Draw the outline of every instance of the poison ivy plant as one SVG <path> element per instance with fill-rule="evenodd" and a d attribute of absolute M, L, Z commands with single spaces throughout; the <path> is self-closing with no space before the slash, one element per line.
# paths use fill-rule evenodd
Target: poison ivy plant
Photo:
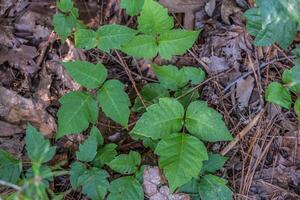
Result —
<path fill-rule="evenodd" d="M 152 0 L 145 0 L 144 4 L 141 11 L 140 15 L 138 18 L 138 31 L 144 34 L 135 36 L 135 37 L 121 48 L 124 52 L 130 55 L 140 58 L 154 58 L 158 53 L 161 57 L 169 60 L 174 55 L 180 55 L 186 52 L 194 43 L 199 35 L 199 31 L 190 31 L 179 29 L 173 29 L 174 25 L 174 21 L 172 17 L 168 13 L 167 9 L 158 3 Z"/>
<path fill-rule="evenodd" d="M 137 170 L 141 163 L 141 158 L 139 153 L 134 151 L 130 151 L 129 154 L 122 154 L 116 157 L 108 164 L 110 167 L 110 168 L 119 173 L 124 174 L 131 174 L 137 171 Z"/>
<path fill-rule="evenodd" d="M 203 162 L 203 166 L 201 170 L 202 173 L 216 173 L 216 171 L 220 170 L 229 158 L 222 156 L 218 154 L 216 154 L 209 152 L 208 155 L 208 160 L 207 160 Z"/>
<path fill-rule="evenodd" d="M 233 139 L 230 133 L 222 119 L 222 117 L 218 112 L 211 108 L 209 108 L 206 102 L 198 101 L 193 101 L 188 107 L 186 112 L 185 125 L 188 131 L 193 135 L 204 141 L 214 142 L 219 141 L 228 141 Z"/>
<path fill-rule="evenodd" d="M 108 52 L 112 49 L 120 49 L 121 45 L 122 45 L 130 41 L 137 33 L 137 31 L 128 27 L 115 24 L 110 24 L 112 25 L 106 25 L 102 26 L 96 31 L 84 28 L 85 29 L 78 29 L 75 33 L 75 45 L 77 48 L 90 49 L 91 49 L 96 47 L 106 52 Z"/>
<path fill-rule="evenodd" d="M 28 123 L 28 127 L 27 127 L 25 140 L 27 153 L 31 161 L 39 165 L 40 164 L 47 162 L 52 159 L 55 154 L 55 147 L 51 147 L 49 141 L 45 139 L 42 133 L 38 132 L 34 127 L 29 124 Z"/>
<path fill-rule="evenodd" d="M 125 9 L 127 14 L 131 15 L 132 16 L 138 15 L 142 9 L 144 2 L 144 0 L 121 0 L 121 8 Z"/>
<path fill-rule="evenodd" d="M 126 176 L 117 179 L 111 182 L 110 190 L 109 188 L 110 193 L 107 198 L 107 200 L 117 200 L 121 199 L 128 200 L 143 200 L 144 198 L 144 194 L 142 186 L 140 184 L 134 177 L 130 176 Z"/>
<path fill-rule="evenodd" d="M 295 66 L 293 68 L 285 70 L 282 76 L 282 80 L 283 84 L 277 82 L 273 82 L 267 87 L 265 97 L 266 95 L 266 100 L 270 102 L 280 106 L 284 108 L 289 109 L 292 107 L 293 102 L 292 98 L 292 94 L 300 95 L 300 62 L 298 58 L 295 62 Z M 299 104 L 299 100 L 297 99 L 294 105 L 294 109 L 300 120 Z"/>
<path fill-rule="evenodd" d="M 223 179 L 213 175 L 205 175 L 200 179 L 198 187 L 199 194 L 201 198 L 201 200 L 212 200 L 210 199 L 219 200 L 226 200 L 233 199 L 232 196 L 233 195 L 231 190 L 226 186 L 227 182 L 227 180 Z"/>
<path fill-rule="evenodd" d="M 112 143 L 104 145 L 102 135 L 100 131 L 96 127 L 92 127 L 89 137 L 79 146 L 79 149 L 76 153 L 77 161 L 71 165 L 70 174 L 70 179 L 71 185 L 74 190 L 81 186 L 83 193 L 93 200 L 104 199 L 107 194 L 109 190 L 113 197 L 115 190 L 110 188 L 115 186 L 109 184 L 108 179 L 109 175 L 106 170 L 102 169 L 105 165 L 109 166 L 113 171 L 126 175 L 133 174 L 133 176 L 127 176 L 131 179 L 137 181 L 134 175 L 137 173 L 141 163 L 141 158 L 139 152 L 130 151 L 129 154 L 122 154 L 117 157 L 116 145 Z M 134 190 L 137 185 L 130 185 L 125 187 L 129 190 Z M 137 186 L 141 187 L 139 181 Z M 123 199 L 127 200 L 125 197 Z"/>
<path fill-rule="evenodd" d="M 171 65 L 166 66 L 153 66 L 154 71 L 160 83 L 156 83 L 145 85 L 141 92 L 143 102 L 137 97 L 135 101 L 134 110 L 144 112 L 130 133 L 133 138 L 143 140 L 144 145 L 151 147 L 159 157 L 159 165 L 168 179 L 169 185 L 172 192 L 191 181 L 197 180 L 197 195 L 203 195 L 199 188 L 200 181 L 199 177 L 205 177 L 207 172 L 212 173 L 218 169 L 225 161 L 215 155 L 208 154 L 203 141 L 213 142 L 233 139 L 219 114 L 204 102 L 196 101 L 199 96 L 198 91 L 190 87 L 202 83 L 206 75 L 201 69 L 193 67 L 184 67 L 180 69 Z M 59 36 L 64 40 L 74 31 L 75 47 L 86 49 L 98 48 L 108 54 L 112 50 L 119 50 L 137 58 L 153 58 L 159 55 L 165 59 L 171 59 L 173 55 L 180 55 L 186 52 L 194 43 L 197 39 L 200 31 L 190 31 L 179 29 L 174 29 L 174 20 L 168 13 L 167 9 L 154 0 L 121 0 L 121 6 L 131 16 L 139 15 L 137 19 L 137 30 L 125 26 L 113 24 L 104 25 L 95 30 L 89 29 L 81 25 L 77 19 L 78 13 L 71 0 L 60 0 L 57 5 L 59 11 L 54 18 L 53 23 Z M 141 156 L 138 152 L 132 151 L 118 155 L 116 144 L 105 144 L 99 129 L 93 126 L 86 140 L 80 145 L 75 157 L 76 161 L 71 165 L 70 174 L 70 180 L 73 190 L 81 187 L 83 193 L 92 199 L 110 199 L 140 200 L 144 199 L 143 189 L 139 181 L 142 173 Z M 130 101 L 128 96 L 124 91 L 124 85 L 118 80 L 107 80 L 107 71 L 102 64 L 94 64 L 82 61 L 62 63 L 66 70 L 75 81 L 86 88 L 82 91 L 73 91 L 63 96 L 59 101 L 61 105 L 58 111 L 58 131 L 55 137 L 59 138 L 67 134 L 80 133 L 88 129 L 91 124 L 95 125 L 98 120 L 99 107 L 105 115 L 127 129 L 130 112 Z M 109 183 L 109 175 L 103 167 L 125 176 L 116 179 Z M 217 190 L 223 188 L 216 184 Z M 215 166 L 210 168 L 208 163 Z"/>
<path fill-rule="evenodd" d="M 1 180 L 15 184 L 19 179 L 22 169 L 22 162 L 11 155 L 7 152 L 1 149 L 0 150 L 0 180 Z"/>
<path fill-rule="evenodd" d="M 272 82 L 268 87 L 266 91 L 266 100 L 273 103 L 281 106 L 287 109 L 289 109 L 291 108 L 292 100 L 291 95 L 288 89 L 286 88 L 281 84 L 277 82 Z"/>
<path fill-rule="evenodd" d="M 284 48 L 287 48 L 292 42 L 295 37 L 300 22 L 298 13 L 300 12 L 299 6 L 299 2 L 295 0 L 284 1 L 282 0 L 260 0 L 257 4 L 257 8 L 252 8 L 245 12 L 245 16 L 247 20 L 247 29 L 251 35 L 256 36 L 254 43 L 258 46 L 268 46 L 273 44 L 276 42 Z M 276 32 L 276 34 L 272 33 Z"/>
<path fill-rule="evenodd" d="M 172 193 L 177 187 L 181 186 L 191 180 L 192 178 L 197 177 L 201 169 L 203 160 L 207 160 L 208 158 L 205 145 L 195 137 L 183 134 L 175 134 L 175 133 L 161 139 L 158 144 L 155 150 L 155 153 L 160 156 L 159 162 L 159 166 L 164 170 L 164 173 L 167 178 L 169 182 L 169 187 Z"/>
<path fill-rule="evenodd" d="M 73 79 L 80 84 L 90 89 L 98 89 L 98 103 L 94 96 L 87 92 L 79 91 L 71 92 L 63 96 L 60 100 L 61 106 L 57 114 L 58 118 L 58 132 L 56 137 L 59 138 L 67 134 L 80 133 L 88 128 L 91 123 L 95 124 L 98 118 L 99 106 L 106 115 L 118 123 L 125 127 L 127 127 L 130 111 L 129 107 L 130 103 L 128 96 L 124 91 L 124 86 L 119 80 L 109 80 L 105 81 L 107 77 L 107 71 L 102 64 L 94 64 L 83 61 L 75 61 L 71 62 L 63 63 L 66 69 Z"/>
<path fill-rule="evenodd" d="M 178 96 L 181 104 L 186 108 L 191 101 L 196 100 L 199 96 L 198 91 L 190 91 L 190 86 L 196 85 L 202 83 L 205 78 L 205 73 L 199 68 L 186 66 L 179 69 L 175 66 L 171 65 L 162 66 L 158 66 L 154 65 L 153 68 L 154 72 L 158 79 L 160 83 L 154 83 L 146 84 L 142 90 L 141 95 L 145 104 L 147 107 L 155 103 L 157 103 L 159 98 L 172 96 L 177 98 Z M 134 104 L 133 111 L 138 112 L 144 112 L 145 110 L 141 101 L 140 98 L 136 98 Z M 175 91 L 174 95 L 170 94 Z"/>
<path fill-rule="evenodd" d="M 85 170 L 82 175 L 81 174 L 78 178 L 78 183 L 83 186 L 82 187 L 82 191 L 90 198 L 94 200 L 100 199 L 104 199 L 105 195 L 106 197 L 107 190 L 109 187 L 109 183 L 107 179 L 109 175 L 106 171 L 98 168 L 90 168 L 92 169 Z"/>
<path fill-rule="evenodd" d="M 140 13 L 138 17 L 138 26 L 137 30 L 132 29 L 125 26 L 113 24 L 101 26 L 97 31 L 91 30 L 81 26 L 78 26 L 78 10 L 73 7 L 72 1 L 66 0 L 61 0 L 57 6 L 63 12 L 55 14 L 53 22 L 56 32 L 59 34 L 63 41 L 70 35 L 73 29 L 76 29 L 75 34 L 75 46 L 79 48 L 90 49 L 96 47 L 108 53 L 111 49 L 121 50 L 130 55 L 139 58 L 152 58 L 158 55 L 169 60 L 174 55 L 180 55 L 186 52 L 194 43 L 199 35 L 199 31 L 190 31 L 179 29 L 174 29 L 174 20 L 168 13 L 167 9 L 154 0 L 137 0 L 131 1 L 123 0 L 121 3 L 121 7 L 125 8 L 130 15 L 136 15 Z"/>
<path fill-rule="evenodd" d="M 209 153 L 208 160 L 203 162 L 203 166 L 201 172 L 197 177 L 192 179 L 187 183 L 179 188 L 179 191 L 187 193 L 191 196 L 193 200 L 203 199 L 204 200 L 212 200 L 210 199 L 219 200 L 233 200 L 233 195 L 231 191 L 227 185 L 227 181 L 223 179 L 213 175 L 212 173 L 216 173 L 217 170 L 221 169 L 225 162 L 226 162 L 227 158 L 222 156 L 218 154 Z"/>
<path fill-rule="evenodd" d="M 198 101 L 193 102 L 188 106 L 186 114 L 183 107 L 178 100 L 171 98 L 160 98 L 158 103 L 151 105 L 138 121 L 133 129 L 130 133 L 134 139 L 140 139 L 144 141 L 151 140 L 157 141 L 157 145 L 155 147 L 155 152 L 159 157 L 159 165 L 163 170 L 169 182 L 170 190 L 173 191 L 177 188 L 187 183 L 194 178 L 198 177 L 199 174 L 204 161 L 208 159 L 207 151 L 201 140 L 208 141 L 214 141 L 231 140 L 232 137 L 221 118 L 220 114 L 208 107 L 206 103 Z M 183 129 L 184 125 L 190 134 L 178 133 Z M 205 119 L 204 123 L 201 119 Z"/>
<path fill-rule="evenodd" d="M 15 158 L 7 152 L 1 149 L 0 150 L 0 180 L 10 183 L 14 184 L 18 184 L 19 190 L 11 195 L 15 198 L 20 199 L 33 199 L 42 200 L 49 199 L 49 196 L 46 191 L 49 186 L 49 181 L 52 181 L 54 176 L 59 173 L 61 174 L 64 172 L 55 171 L 48 166 L 47 167 L 47 162 L 51 160 L 54 156 L 56 149 L 50 145 L 50 141 L 44 138 L 43 134 L 38 131 L 32 125 L 28 124 L 26 131 L 25 142 L 25 147 L 28 157 L 31 162 L 27 162 L 30 167 L 26 169 L 23 169 L 25 176 L 21 176 L 22 170 L 22 165 L 22 161 Z M 56 195 L 52 194 L 50 198 L 55 198 Z"/>
<path fill-rule="evenodd" d="M 169 134 L 178 132 L 182 129 L 184 114 L 184 108 L 177 100 L 169 98 L 161 98 L 157 104 L 154 104 L 147 108 L 147 112 L 143 114 L 136 124 L 132 131 L 130 132 L 133 136 L 138 138 L 139 136 L 146 137 L 153 139 L 160 139 L 165 136 L 168 136 Z"/>
<path fill-rule="evenodd" d="M 290 0 L 286 1 L 282 0 L 261 0 L 257 2 L 257 8 L 252 8 L 245 12 L 245 15 L 247 19 L 247 29 L 250 34 L 256 37 L 254 43 L 258 46 L 268 46 L 277 42 L 281 47 L 286 48 L 290 46 L 294 39 L 299 28 L 300 22 L 300 8 L 298 0 Z M 295 66 L 291 69 L 285 70 L 282 76 L 283 84 L 278 82 L 273 82 L 267 87 L 265 95 L 266 100 L 287 109 L 291 108 L 293 103 L 292 98 L 293 93 L 299 96 L 300 90 L 300 62 L 299 58 L 295 62 Z M 299 44 L 293 51 L 297 58 L 300 56 L 300 48 Z M 294 108 L 299 117 L 299 113 L 297 109 L 297 105 L 295 103 Z M 276 34 L 272 33 L 276 32 Z"/>
<path fill-rule="evenodd" d="M 80 26 L 80 22 L 77 19 L 79 15 L 78 10 L 78 9 L 73 6 L 73 1 L 71 0 L 59 0 L 57 3 L 57 7 L 61 12 L 56 13 L 53 17 L 53 23 L 55 32 L 58 34 L 62 41 L 66 40 L 68 36 L 70 36 L 73 30 L 76 26 Z"/>

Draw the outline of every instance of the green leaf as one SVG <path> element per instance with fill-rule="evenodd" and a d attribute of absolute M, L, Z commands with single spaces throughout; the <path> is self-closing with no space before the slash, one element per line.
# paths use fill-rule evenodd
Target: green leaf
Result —
<path fill-rule="evenodd" d="M 99 147 L 103 145 L 104 143 L 104 139 L 100 131 L 97 127 L 94 126 L 91 128 L 90 135 L 96 136 L 95 137 L 97 141 L 97 146 Z"/>
<path fill-rule="evenodd" d="M 252 34 L 256 34 L 255 44 L 259 46 L 268 46 L 276 42 L 283 48 L 287 48 L 292 42 L 296 34 L 297 30 L 297 24 L 292 15 L 292 17 L 281 3 L 281 1 L 275 0 L 265 0 L 259 2 L 259 8 L 256 9 L 246 14 L 246 17 L 248 17 L 248 24 L 250 20 L 250 25 L 247 26 Z M 260 31 L 259 29 L 260 23 L 261 25 Z M 255 23 L 256 20 L 260 20 Z M 273 33 L 276 32 L 276 34 Z"/>
<path fill-rule="evenodd" d="M 83 175 L 82 175 L 78 178 L 78 182 L 81 186 L 82 184 L 82 189 L 83 193 L 93 200 L 105 199 L 106 194 L 109 187 L 109 183 L 107 179 L 110 175 L 104 170 L 93 167 L 93 168 L 90 169 L 85 171 Z"/>
<path fill-rule="evenodd" d="M 292 51 L 294 55 L 298 58 L 300 57 L 300 46 L 299 43 L 293 51 Z"/>
<path fill-rule="evenodd" d="M 298 0 L 279 0 L 279 1 L 281 4 L 286 10 L 286 12 L 291 18 L 299 23 L 300 23 L 300 5 Z"/>
<path fill-rule="evenodd" d="M 55 154 L 55 147 L 50 147 L 50 143 L 49 140 L 44 139 L 44 138 L 43 134 L 37 131 L 32 125 L 28 124 L 26 131 L 25 141 L 27 153 L 31 161 L 37 163 L 41 164 L 47 162 L 52 159 Z"/>
<path fill-rule="evenodd" d="M 137 36 L 136 36 L 131 40 L 129 42 L 122 46 L 121 50 L 129 55 L 139 58 L 143 58 L 147 59 L 148 58 L 152 58 L 156 56 L 158 52 L 158 46 L 155 37 L 150 35 L 139 35 Z"/>
<path fill-rule="evenodd" d="M 199 101 L 195 101 L 190 104 L 187 109 L 185 122 L 187 130 L 193 135 L 197 137 L 202 140 L 212 142 L 223 141 L 227 141 L 232 139 L 232 137 L 222 118 L 221 114 L 218 113 L 218 112 L 211 108 L 209 108 L 206 102 Z"/>
<path fill-rule="evenodd" d="M 267 27 L 265 28 L 260 31 L 259 32 L 256 37 L 254 41 L 254 44 L 257 46 L 270 46 L 276 42 L 275 38 L 273 37 L 273 33 L 270 27 L 269 26 L 265 26 Z"/>
<path fill-rule="evenodd" d="M 135 178 L 130 176 L 125 176 L 127 177 L 122 177 L 112 181 L 109 189 L 110 193 L 107 198 L 107 200 L 121 200 L 119 199 L 126 200 L 142 200 L 144 199 L 144 195 L 142 186 L 140 184 Z"/>
<path fill-rule="evenodd" d="M 154 66 L 152 67 L 157 77 L 160 82 L 160 84 L 166 88 L 174 91 L 186 85 L 187 83 L 187 81 L 184 73 L 180 73 L 182 72 L 175 66 L 171 65 L 167 65 L 163 66 Z"/>
<path fill-rule="evenodd" d="M 57 2 L 57 7 L 63 12 L 70 12 L 72 10 L 73 6 L 73 1 L 71 0 L 60 0 L 58 1 Z"/>
<path fill-rule="evenodd" d="M 158 103 L 159 98 L 165 97 L 169 97 L 170 95 L 167 89 L 162 86 L 161 84 L 155 83 L 148 83 L 150 84 L 146 84 L 142 89 L 140 93 L 144 102 L 145 103 L 147 107 L 155 103 Z M 136 112 L 142 112 L 142 113 L 146 111 L 140 99 L 141 98 L 136 97 L 133 109 Z"/>
<path fill-rule="evenodd" d="M 122 174 L 131 174 L 136 172 L 138 168 L 141 163 L 141 157 L 139 153 L 134 151 L 130 151 L 129 154 L 122 154 L 116 157 L 108 164 L 112 170 Z"/>
<path fill-rule="evenodd" d="M 79 186 L 78 178 L 85 173 L 86 169 L 85 165 L 83 163 L 79 162 L 76 162 L 72 163 L 70 171 L 70 181 L 71 185 L 74 190 L 78 188 Z"/>
<path fill-rule="evenodd" d="M 267 101 L 281 106 L 287 109 L 290 109 L 291 107 L 292 101 L 290 92 L 282 85 L 281 84 L 276 82 L 273 82 L 267 87 L 265 97 Z"/>
<path fill-rule="evenodd" d="M 99 44 L 98 47 L 102 50 L 107 52 L 111 49 L 120 49 L 122 45 L 126 44 L 127 43 L 134 38 L 137 32 L 136 30 L 129 28 L 128 27 L 114 24 L 110 24 L 112 25 L 105 25 L 100 27 L 97 32 L 97 36 L 99 40 Z"/>
<path fill-rule="evenodd" d="M 204 72 L 201 69 L 193 67 L 184 67 L 179 70 L 176 66 L 170 65 L 165 65 L 163 66 L 154 66 L 152 67 L 157 77 L 160 82 L 160 84 L 166 88 L 174 91 L 187 85 L 190 80 L 192 84 L 198 84 L 202 82 L 204 80 L 205 76 Z"/>
<path fill-rule="evenodd" d="M 177 132 L 181 130 L 183 124 L 184 110 L 182 106 L 176 99 L 168 98 L 160 98 L 158 104 L 151 105 L 138 121 L 133 129 L 130 133 L 134 136 L 140 137 L 138 136 L 150 137 L 155 140 L 155 139 L 159 139 L 172 133 Z"/>
<path fill-rule="evenodd" d="M 205 74 L 203 70 L 199 68 L 193 67 L 183 67 L 180 71 L 181 74 L 182 72 L 185 76 L 187 81 L 191 81 L 191 83 L 195 85 L 198 84 L 202 83 L 205 79 Z"/>
<path fill-rule="evenodd" d="M 71 92 L 63 96 L 60 100 L 61 106 L 57 113 L 58 119 L 58 132 L 55 138 L 59 138 L 63 136 L 68 134 L 79 133 L 87 129 L 90 123 L 96 123 L 98 116 L 98 107 L 97 103 L 90 94 L 85 92 L 75 91 L 76 92 Z"/>
<path fill-rule="evenodd" d="M 165 8 L 157 2 L 153 0 L 145 0 L 140 16 L 138 18 L 138 30 L 146 34 L 150 34 L 159 33 L 168 30 L 172 29 L 174 25 L 174 21 L 172 17 L 169 16 L 167 8 Z"/>
<path fill-rule="evenodd" d="M 104 164 L 107 164 L 111 162 L 116 156 L 117 154 L 117 150 L 116 152 L 117 145 L 113 143 L 111 143 L 106 145 L 98 151 L 96 157 L 92 163 L 93 163 L 93 165 L 100 168 L 104 166 Z"/>
<path fill-rule="evenodd" d="M 143 181 L 143 178 L 144 172 L 147 166 L 148 165 L 143 165 L 138 169 L 137 173 L 136 171 L 134 176 L 142 185 Z"/>
<path fill-rule="evenodd" d="M 131 16 L 133 16 L 137 15 L 141 12 L 144 2 L 144 0 L 121 0 L 121 8 L 126 9 L 126 13 Z"/>
<path fill-rule="evenodd" d="M 41 188 L 46 189 L 48 186 L 49 188 L 49 182 L 52 181 L 53 181 L 53 173 L 50 167 L 46 166 L 47 165 L 43 165 L 38 168 L 38 174 L 34 174 L 36 173 L 32 167 L 27 170 L 26 175 L 26 179 L 33 179 L 30 181 L 34 181 L 35 177 L 36 178 L 42 179 L 40 184 L 36 184 L 39 186 L 41 186 Z M 38 186 L 37 188 L 36 187 L 38 193 Z"/>
<path fill-rule="evenodd" d="M 179 188 L 179 191 L 185 193 L 189 194 L 189 196 L 190 196 L 192 200 L 199 200 L 200 198 L 200 196 L 198 192 L 198 180 L 194 178 L 193 177 L 190 181 Z"/>
<path fill-rule="evenodd" d="M 200 96 L 199 97 L 199 93 L 198 90 L 195 90 L 191 91 L 192 89 L 188 86 L 186 87 L 185 87 L 176 91 L 175 94 L 175 96 L 178 100 L 184 107 L 186 109 L 191 102 L 198 100 Z M 186 96 L 181 96 L 184 95 Z M 186 94 L 187 93 L 189 94 Z"/>
<path fill-rule="evenodd" d="M 288 70 L 288 69 L 284 71 L 283 76 L 282 74 L 282 79 L 284 83 L 288 85 L 289 89 L 297 93 L 300 93 L 300 61 L 298 58 L 295 62 L 295 66 L 291 69 Z"/>
<path fill-rule="evenodd" d="M 56 13 L 53 17 L 53 23 L 55 32 L 57 33 L 63 42 L 64 42 L 71 33 L 73 29 L 74 28 L 75 28 L 77 23 L 77 19 L 78 15 L 77 16 L 71 15 L 65 15 L 61 13 Z M 75 13 L 76 14 L 76 10 Z"/>
<path fill-rule="evenodd" d="M 75 44 L 76 48 L 89 49 L 90 49 L 94 48 L 97 44 L 96 32 L 92 30 L 86 29 L 80 29 L 75 32 Z"/>
<path fill-rule="evenodd" d="M 220 154 L 216 154 L 210 153 L 208 155 L 208 160 L 203 162 L 202 172 L 205 173 L 216 173 L 216 171 L 220 170 L 228 159 L 227 157 L 221 156 Z"/>
<path fill-rule="evenodd" d="M 95 157 L 97 153 L 97 137 L 94 135 L 90 135 L 84 142 L 83 144 L 80 144 L 79 149 L 80 150 L 76 152 L 76 158 L 81 161 L 88 162 L 92 161 Z"/>
<path fill-rule="evenodd" d="M 171 134 L 160 141 L 157 146 L 154 153 L 160 156 L 159 161 L 159 166 L 163 169 L 164 173 L 168 180 L 171 193 L 178 187 L 180 187 L 199 175 L 201 168 L 203 159 L 207 161 L 208 157 L 205 145 L 199 140 L 195 137 L 189 135 L 181 134 Z"/>
<path fill-rule="evenodd" d="M 1 149 L 0 150 L 0 180 L 1 180 L 15 184 L 18 180 L 20 176 L 22 169 L 22 162 L 19 160 L 18 160 L 11 155 L 7 152 Z"/>
<path fill-rule="evenodd" d="M 259 8 L 250 8 L 252 9 L 248 9 L 244 14 L 244 15 L 246 18 L 247 22 L 246 27 L 248 32 L 253 36 L 257 36 L 262 28 L 262 21 L 261 17 L 260 10 Z"/>
<path fill-rule="evenodd" d="M 105 67 L 101 64 L 100 63 L 96 64 L 97 65 L 84 61 L 76 61 L 72 62 L 67 62 L 63 63 L 64 66 L 73 79 L 81 85 L 88 88 L 93 89 L 98 87 L 104 82 L 107 77 L 107 71 Z"/>
<path fill-rule="evenodd" d="M 164 58 L 168 60 L 170 60 L 171 59 L 173 55 L 180 55 L 186 53 L 187 50 L 192 47 L 199 35 L 200 31 L 190 31 L 178 29 L 174 30 L 171 30 L 162 32 L 159 37 L 159 54 Z"/>
<path fill-rule="evenodd" d="M 227 181 L 216 176 L 210 175 L 204 175 L 206 176 L 202 177 L 199 183 L 199 192 L 201 199 L 202 200 L 233 200 L 233 196 L 232 192 L 226 185 Z"/>
<path fill-rule="evenodd" d="M 299 121 L 300 121 L 300 97 L 298 97 L 295 103 L 294 108 L 295 111 L 298 117 Z"/>
<path fill-rule="evenodd" d="M 130 101 L 128 95 L 124 91 L 124 86 L 120 81 L 116 80 L 108 80 L 110 81 L 106 81 L 99 91 L 98 94 L 98 100 L 99 104 L 106 116 L 110 117 L 111 119 L 125 127 L 128 127 L 128 123 L 130 112 L 129 105 L 130 107 Z"/>

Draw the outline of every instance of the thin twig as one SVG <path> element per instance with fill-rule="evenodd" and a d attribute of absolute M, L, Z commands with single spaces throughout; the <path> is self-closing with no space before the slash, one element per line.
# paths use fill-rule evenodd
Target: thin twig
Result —
<path fill-rule="evenodd" d="M 210 71 L 208 65 L 205 63 L 195 55 L 193 51 L 189 50 L 188 51 L 196 61 L 204 67 L 205 70 L 209 75 Z"/>
<path fill-rule="evenodd" d="M 136 73 L 132 71 L 131 70 L 131 74 L 135 75 L 136 77 L 141 78 L 148 81 L 157 83 L 158 81 L 144 76 L 140 76 L 142 75 Z M 110 53 L 105 55 L 108 55 L 110 57 L 121 66 L 122 66 L 122 63 L 112 55 Z"/>
<path fill-rule="evenodd" d="M 262 109 L 259 114 L 257 114 L 251 122 L 236 136 L 233 141 L 232 141 L 221 151 L 221 155 L 223 155 L 223 156 L 227 154 L 241 139 L 245 137 L 245 136 L 256 124 L 264 112 L 264 109 Z"/>
<path fill-rule="evenodd" d="M 5 186 L 10 187 L 18 191 L 22 191 L 22 188 L 14 184 L 7 182 L 3 180 L 0 180 L 0 185 L 4 185 Z"/>
<path fill-rule="evenodd" d="M 185 93 L 177 97 L 176 99 L 180 99 L 184 97 L 192 92 L 205 84 L 213 79 L 214 79 L 224 74 L 225 73 L 220 73 L 216 75 L 207 79 L 203 82 L 192 88 Z"/>
<path fill-rule="evenodd" d="M 135 90 L 138 97 L 141 101 L 145 109 L 147 108 L 147 107 L 142 98 L 142 97 L 137 88 L 134 80 L 131 74 L 131 72 L 127 65 L 124 61 L 120 55 L 117 51 L 115 51 L 122 65 L 122 66 L 127 74 Z"/>

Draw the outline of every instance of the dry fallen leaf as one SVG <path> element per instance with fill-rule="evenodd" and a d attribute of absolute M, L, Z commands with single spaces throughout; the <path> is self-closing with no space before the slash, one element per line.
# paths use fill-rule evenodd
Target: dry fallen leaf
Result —
<path fill-rule="evenodd" d="M 186 194 L 181 193 L 177 193 L 171 194 L 167 185 L 165 185 L 166 183 L 165 179 L 162 174 L 159 168 L 157 167 L 151 167 L 149 166 L 145 168 L 143 178 L 143 185 L 145 193 L 146 196 L 149 197 L 149 200 L 190 200 L 190 196 Z"/>
<path fill-rule="evenodd" d="M 25 98 L 19 95 L 15 92 L 7 89 L 1 86 L 0 87 L 0 116 L 8 122 L 15 124 L 20 124 L 29 122 L 36 126 L 45 136 L 49 138 L 53 136 L 56 130 L 56 123 L 54 118 L 44 110 L 44 106 L 30 99 Z"/>
<path fill-rule="evenodd" d="M 224 57 L 211 56 L 210 59 L 208 66 L 211 73 L 214 74 L 222 72 L 228 69 L 229 69 L 229 67 L 228 63 Z"/>
<path fill-rule="evenodd" d="M 23 128 L 20 127 L 16 125 L 10 124 L 6 122 L 2 121 L 0 121 L 0 137 L 5 137 L 12 136 L 16 134 L 22 133 L 23 132 Z"/>
<path fill-rule="evenodd" d="M 221 15 L 223 22 L 224 22 L 229 25 L 231 24 L 230 21 L 229 17 L 233 14 L 239 12 L 241 12 L 241 9 L 238 7 L 237 6 L 235 1 L 233 0 L 223 0 L 222 2 L 221 11 Z"/>
<path fill-rule="evenodd" d="M 5 47 L 4 46 L 0 47 L 0 64 L 3 64 L 4 62 L 8 62 L 10 66 L 20 70 L 25 74 L 33 74 L 39 70 L 39 68 L 33 59 L 37 57 L 38 53 L 35 47 L 23 45 L 22 44 L 19 48 L 9 49 Z"/>
<path fill-rule="evenodd" d="M 238 82 L 237 81 L 236 94 L 237 100 L 239 104 L 238 105 L 239 109 L 242 110 L 246 107 L 248 107 L 248 105 L 252 92 L 254 88 L 254 79 L 252 76 L 248 76 L 247 78 L 242 80 Z"/>
<path fill-rule="evenodd" d="M 172 13 L 184 13 L 184 27 L 187 29 L 194 29 L 195 23 L 195 12 L 204 6 L 205 2 L 206 1 L 192 0 L 159 0 L 159 4 L 160 3 L 166 7 Z"/>
<path fill-rule="evenodd" d="M 216 0 L 210 0 L 206 3 L 205 8 L 205 10 L 208 15 L 208 16 L 212 17 L 213 15 L 214 9 L 215 11 L 216 4 Z"/>

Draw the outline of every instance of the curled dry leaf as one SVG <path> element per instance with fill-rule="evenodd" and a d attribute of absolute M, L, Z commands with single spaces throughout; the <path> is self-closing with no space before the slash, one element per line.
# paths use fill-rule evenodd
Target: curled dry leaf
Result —
<path fill-rule="evenodd" d="M 38 127 L 41 132 L 45 134 L 45 136 L 49 138 L 53 136 L 53 135 L 56 130 L 56 123 L 54 118 L 43 109 L 43 105 L 34 101 L 30 99 L 25 98 L 19 95 L 15 92 L 7 89 L 1 86 L 0 87 L 0 116 L 8 122 L 15 124 L 20 124 L 24 123 L 29 122 Z"/>

